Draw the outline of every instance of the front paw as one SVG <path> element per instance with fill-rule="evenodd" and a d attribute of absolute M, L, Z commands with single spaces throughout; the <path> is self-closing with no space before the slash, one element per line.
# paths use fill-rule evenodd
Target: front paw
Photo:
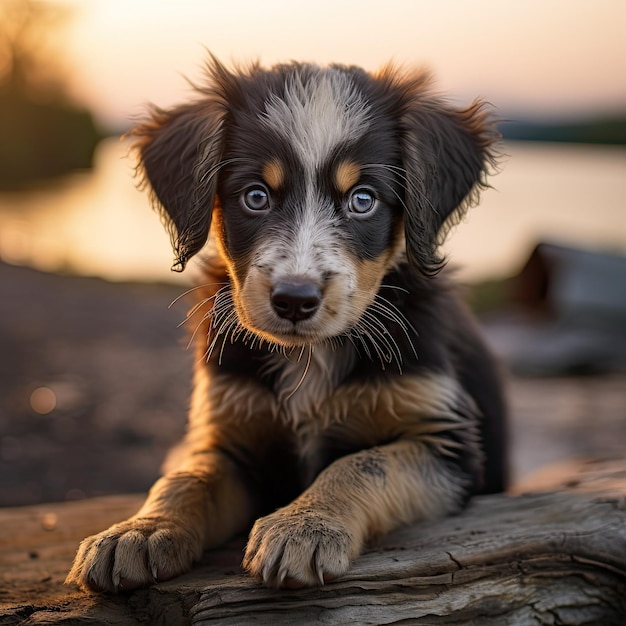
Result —
<path fill-rule="evenodd" d="M 243 564 L 250 574 L 261 579 L 267 586 L 295 588 L 321 585 L 336 578 L 346 572 L 352 559 L 358 556 L 359 548 L 358 543 L 351 535 L 342 521 L 336 517 L 309 510 L 301 512 L 294 508 L 286 507 L 257 521 L 251 531 Z"/>
<path fill-rule="evenodd" d="M 190 569 L 193 561 L 199 559 L 203 550 L 200 538 L 179 521 L 163 517 L 153 518 L 134 518 L 113 526 L 100 534 L 86 538 L 80 545 L 71 570 L 66 579 L 67 584 L 76 583 L 84 589 L 110 592 L 127 591 L 146 586 L 157 581 L 167 580 Z"/>

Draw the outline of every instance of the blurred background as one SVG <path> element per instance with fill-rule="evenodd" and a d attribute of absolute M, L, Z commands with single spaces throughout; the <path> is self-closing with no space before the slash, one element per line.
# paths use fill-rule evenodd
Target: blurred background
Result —
<path fill-rule="evenodd" d="M 182 276 L 170 272 L 172 254 L 167 236 L 133 179 L 134 163 L 121 136 L 142 114 L 148 101 L 166 107 L 193 95 L 187 79 L 200 82 L 207 48 L 226 63 L 256 60 L 269 64 L 293 59 L 356 64 L 374 71 L 389 60 L 405 66 L 427 66 L 435 75 L 438 87 L 454 104 L 465 105 L 478 96 L 490 102 L 500 118 L 504 141 L 501 167 L 479 204 L 450 236 L 445 248 L 490 341 L 508 373 L 511 402 L 512 478 L 521 484 L 536 472 L 572 458 L 625 457 L 626 439 L 626 3 L 621 0 L 481 0 L 409 1 L 180 0 L 159 2 L 136 0 L 0 0 L 0 507 L 146 490 L 156 477 L 166 449 L 183 434 L 192 361 L 185 349 L 185 302 L 170 304 L 193 283 L 193 268 Z"/>

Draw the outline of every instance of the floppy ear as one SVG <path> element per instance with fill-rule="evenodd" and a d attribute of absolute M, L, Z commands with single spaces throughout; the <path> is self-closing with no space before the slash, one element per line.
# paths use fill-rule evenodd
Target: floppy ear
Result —
<path fill-rule="evenodd" d="M 217 99 L 208 98 L 192 104 L 180 106 L 168 111 L 154 108 L 148 121 L 137 126 L 130 134 L 137 138 L 136 146 L 139 154 L 138 170 L 143 179 L 143 184 L 149 185 L 154 206 L 163 216 L 171 238 L 176 257 L 173 267 L 173 271 L 182 271 L 191 257 L 201 249 L 208 237 L 217 184 L 217 172 L 223 149 L 223 129 L 226 110 Z"/>
<path fill-rule="evenodd" d="M 414 85 L 412 95 L 401 119 L 402 151 L 407 180 L 405 226 L 407 255 L 412 266 L 424 275 L 433 275 L 445 264 L 437 250 L 451 226 L 459 222 L 468 208 L 478 200 L 479 191 L 486 186 L 486 174 L 490 165 L 495 165 L 494 144 L 499 137 L 483 103 L 476 101 L 468 108 L 461 110 L 454 109 L 441 100 L 424 94 L 429 78 L 422 76 Z"/>

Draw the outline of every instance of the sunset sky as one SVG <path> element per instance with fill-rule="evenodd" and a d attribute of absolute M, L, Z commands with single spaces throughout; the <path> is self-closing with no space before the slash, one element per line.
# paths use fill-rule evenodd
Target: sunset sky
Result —
<path fill-rule="evenodd" d="M 148 101 L 166 107 L 189 98 L 192 91 L 184 76 L 200 82 L 207 48 L 226 63 L 259 60 L 266 65 L 293 59 L 325 63 L 357 64 L 374 71 L 390 60 L 405 66 L 426 66 L 435 74 L 437 87 L 456 104 L 466 104 L 479 95 L 490 102 L 502 118 L 531 117 L 571 118 L 575 116 L 626 112 L 626 0 L 31 0 L 38 5 L 60 5 L 70 10 L 60 30 L 49 26 L 35 37 L 53 63 L 60 57 L 62 74 L 74 99 L 94 110 L 99 121 L 117 136 L 143 114 Z M 626 205 L 625 151 L 623 147 L 524 145 L 506 145 L 493 188 L 482 194 L 481 204 L 447 243 L 446 251 L 473 278 L 509 274 L 519 267 L 536 241 L 555 241 L 626 252 L 624 209 Z M 0 198 L 0 257 L 54 271 L 62 267 L 118 279 L 170 276 L 171 249 L 164 231 L 149 209 L 147 198 L 134 188 L 132 159 L 127 159 L 128 147 L 114 138 L 99 145 L 93 173 L 44 196 L 32 195 L 12 204 L 9 198 Z"/>
<path fill-rule="evenodd" d="M 259 59 L 266 64 L 293 59 L 357 64 L 375 70 L 389 60 L 411 66 L 427 66 L 435 73 L 439 90 L 464 103 L 480 94 L 505 113 L 556 116 L 626 109 L 626 0 L 320 0 L 310 1 L 282 0 L 62 0 L 75 11 L 63 36 L 65 63 L 71 75 L 73 94 L 96 111 L 102 122 L 119 125 L 140 113 L 147 100 L 164 106 L 188 97 L 190 90 L 182 75 L 198 80 L 206 48 L 226 62 Z"/>

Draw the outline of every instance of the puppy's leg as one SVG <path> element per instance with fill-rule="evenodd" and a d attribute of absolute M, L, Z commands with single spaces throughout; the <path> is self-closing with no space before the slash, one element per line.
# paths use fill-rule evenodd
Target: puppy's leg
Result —
<path fill-rule="evenodd" d="M 257 521 L 251 532 L 244 563 L 251 574 L 262 579 L 269 586 L 297 587 L 319 585 L 344 573 L 352 560 L 360 554 L 367 539 L 386 533 L 395 527 L 421 519 L 431 519 L 448 514 L 462 506 L 467 486 L 462 474 L 451 463 L 447 463 L 436 448 L 420 439 L 405 439 L 383 446 L 371 448 L 339 459 L 326 468 L 303 494 L 289 505 Z"/>
<path fill-rule="evenodd" d="M 252 517 L 250 498 L 233 461 L 219 451 L 209 451 L 194 454 L 178 471 L 163 476 L 152 488 L 144 505 L 135 516 L 83 541 L 65 583 L 76 583 L 86 589 L 114 592 L 145 586 L 155 581 L 168 579 L 189 569 L 193 561 L 199 558 L 204 548 L 216 545 L 245 528 Z"/>

